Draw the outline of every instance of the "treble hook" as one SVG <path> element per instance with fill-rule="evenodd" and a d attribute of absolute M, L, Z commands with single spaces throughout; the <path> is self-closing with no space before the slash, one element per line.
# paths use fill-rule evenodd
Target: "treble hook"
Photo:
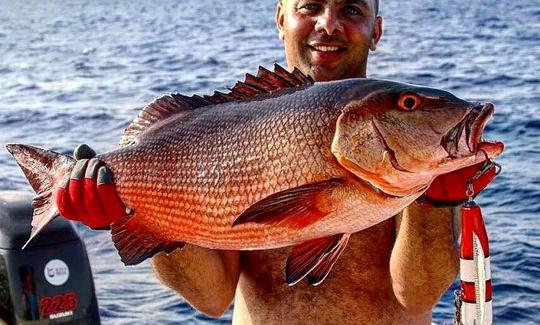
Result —
<path fill-rule="evenodd" d="M 487 172 L 488 172 L 494 165 L 496 169 L 495 172 L 495 176 L 499 175 L 502 169 L 501 165 L 498 164 L 491 160 L 485 150 L 479 149 L 484 155 L 485 157 L 485 163 L 482 167 L 482 168 L 477 171 L 474 176 L 469 179 L 467 183 L 467 187 L 466 194 L 468 198 L 469 202 L 473 200 L 474 193 L 474 189 L 473 185 L 474 181 L 481 177 L 481 176 Z"/>
<path fill-rule="evenodd" d="M 486 151 L 482 149 L 478 149 L 484 154 L 485 158 L 485 163 L 483 167 L 477 172 L 473 178 L 476 179 L 481 176 L 490 169 L 491 169 L 491 167 L 495 166 L 496 170 L 496 176 L 499 175 L 502 169 L 501 165 L 491 160 L 488 155 Z"/>

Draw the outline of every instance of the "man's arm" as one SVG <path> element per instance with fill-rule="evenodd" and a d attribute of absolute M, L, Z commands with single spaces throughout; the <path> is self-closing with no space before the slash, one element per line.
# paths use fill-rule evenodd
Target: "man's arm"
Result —
<path fill-rule="evenodd" d="M 186 245 L 183 249 L 175 251 L 168 255 L 163 253 L 152 257 L 152 264 L 156 277 L 164 284 L 178 293 L 197 310 L 214 317 L 219 317 L 226 311 L 234 296 L 240 273 L 240 259 L 238 251 L 224 251 L 212 250 L 191 245 Z"/>
<path fill-rule="evenodd" d="M 455 225 L 458 224 L 459 217 L 455 208 L 425 208 L 414 202 L 399 215 L 396 220 L 397 235 L 390 262 L 390 270 L 394 292 L 400 304 L 411 314 L 418 314 L 430 311 L 455 279 L 459 269 L 459 252 L 456 242 L 457 233 Z"/>
<path fill-rule="evenodd" d="M 394 292 L 399 302 L 405 309 L 414 314 L 430 311 L 450 285 L 455 278 L 459 269 L 459 251 L 456 244 L 460 229 L 460 217 L 458 208 L 429 208 L 425 205 L 444 206 L 457 205 L 465 202 L 469 195 L 481 192 L 494 178 L 498 172 L 496 165 L 490 162 L 482 162 L 435 178 L 430 187 L 419 200 L 424 206 L 415 202 L 405 209 L 396 219 L 396 239 L 390 262 L 390 270 Z"/>

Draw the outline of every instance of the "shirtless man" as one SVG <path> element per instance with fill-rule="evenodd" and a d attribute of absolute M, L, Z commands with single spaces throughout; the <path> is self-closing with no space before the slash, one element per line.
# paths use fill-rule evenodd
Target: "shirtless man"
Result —
<path fill-rule="evenodd" d="M 222 315 L 234 299 L 233 324 L 430 324 L 432 309 L 454 279 L 458 270 L 458 254 L 454 229 L 454 210 L 447 208 L 426 208 L 414 203 L 397 216 L 351 236 L 349 243 L 327 279 L 316 288 L 303 281 L 291 287 L 284 282 L 284 266 L 291 249 L 287 248 L 263 251 L 217 251 L 189 245 L 168 255 L 160 254 L 152 258 L 152 264 L 156 275 L 162 283 L 174 290 L 199 311 L 215 317 Z M 378 0 L 282 0 L 276 8 L 276 22 L 280 38 L 284 41 L 288 68 L 298 67 L 301 71 L 312 76 L 317 81 L 323 81 L 365 76 L 369 50 L 375 50 L 382 33 L 382 18 L 378 16 Z M 113 199 L 101 198 L 108 202 L 109 207 Z"/>
<path fill-rule="evenodd" d="M 430 324 L 431 310 L 457 275 L 459 257 L 452 229 L 453 216 L 450 209 L 432 209 L 428 211 L 414 204 L 398 216 L 351 236 L 348 246 L 325 281 L 320 286 L 314 287 L 303 281 L 289 288 L 284 281 L 284 267 L 291 248 L 262 251 L 217 251 L 191 246 L 167 256 L 163 253 L 151 259 L 154 270 L 160 281 L 176 291 L 198 310 L 213 316 L 220 316 L 234 298 L 233 324 Z M 355 0 L 351 1 L 333 0 L 282 0 L 276 8 L 276 22 L 280 37 L 284 42 L 288 68 L 298 67 L 301 71 L 312 76 L 317 81 L 323 81 L 365 76 L 369 50 L 375 50 L 382 33 L 382 18 L 377 15 L 377 0 Z"/>

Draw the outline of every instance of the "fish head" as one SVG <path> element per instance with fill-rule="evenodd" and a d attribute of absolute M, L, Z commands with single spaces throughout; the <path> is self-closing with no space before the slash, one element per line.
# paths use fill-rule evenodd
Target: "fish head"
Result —
<path fill-rule="evenodd" d="M 437 89 L 393 82 L 372 80 L 354 90 L 349 95 L 347 101 L 337 122 L 336 131 L 332 145 L 332 151 L 340 164 L 358 177 L 387 194 L 402 196 L 423 192 L 437 176 L 497 157 L 504 149 L 502 142 L 483 141 L 482 136 L 485 126 L 494 114 L 494 107 L 492 103 L 481 104 L 463 100 L 446 91 Z"/>

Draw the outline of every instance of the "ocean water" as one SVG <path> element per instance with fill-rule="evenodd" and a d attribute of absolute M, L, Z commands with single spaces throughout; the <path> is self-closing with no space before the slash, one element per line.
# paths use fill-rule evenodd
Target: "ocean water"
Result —
<path fill-rule="evenodd" d="M 0 0 L 0 143 L 27 143 L 70 154 L 80 142 L 86 142 L 99 152 L 113 150 L 123 130 L 143 106 L 164 93 L 205 94 L 231 86 L 247 72 L 255 73 L 259 64 L 270 68 L 274 62 L 284 64 L 284 53 L 273 23 L 275 1 L 266 0 L 234 1 L 189 0 L 167 1 L 9 1 Z M 491 242 L 495 324 L 538 324 L 540 320 L 540 168 L 540 1 L 470 1 L 462 0 L 408 1 L 382 0 L 381 13 L 385 19 L 384 34 L 377 51 L 370 56 L 368 76 L 422 84 L 449 90 L 464 99 L 494 102 L 498 113 L 487 128 L 487 137 L 504 140 L 506 153 L 498 160 L 504 171 L 477 200 L 483 207 Z M 209 318 L 196 312 L 154 278 L 148 262 L 129 268 L 122 266 L 107 232 L 95 232 L 77 226 L 88 248 L 94 275 L 101 316 L 104 324 L 228 324 L 231 318 L 230 311 L 220 319 Z M 29 186 L 14 161 L 4 149 L 0 148 L 0 189 L 28 190 Z M 453 316 L 453 302 L 450 290 L 434 310 L 434 321 L 450 323 Z"/>

